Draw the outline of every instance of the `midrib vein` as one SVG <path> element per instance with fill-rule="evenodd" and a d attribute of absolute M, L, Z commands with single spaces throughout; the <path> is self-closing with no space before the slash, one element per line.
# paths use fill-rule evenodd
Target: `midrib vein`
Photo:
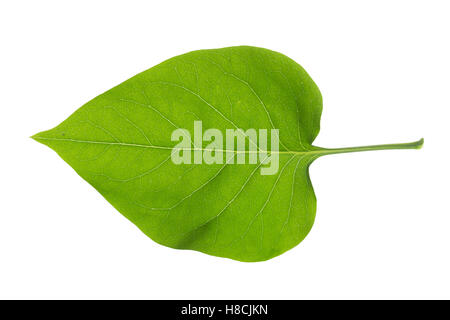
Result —
<path fill-rule="evenodd" d="M 423 138 L 420 140 L 408 143 L 374 145 L 366 146 L 352 147 L 328 149 L 322 148 L 314 150 L 307 150 L 300 151 L 296 150 L 282 151 L 273 151 L 269 150 L 265 151 L 253 150 L 232 150 L 222 149 L 200 148 L 175 148 L 181 151 L 199 151 L 218 152 L 242 154 L 266 153 L 273 154 L 302 154 L 321 155 L 356 152 L 380 150 L 405 149 L 420 149 L 423 144 Z M 134 143 L 101 141 L 83 140 L 64 138 L 52 138 L 33 136 L 32 138 L 36 140 L 61 141 L 90 144 L 113 145 L 133 147 L 154 149 L 167 150 L 172 150 L 176 147 L 139 144 Z"/>

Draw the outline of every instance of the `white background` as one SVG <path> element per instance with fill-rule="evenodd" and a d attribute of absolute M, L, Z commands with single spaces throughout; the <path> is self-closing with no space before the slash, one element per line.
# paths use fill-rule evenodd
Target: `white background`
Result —
<path fill-rule="evenodd" d="M 450 6 L 448 1 L 158 1 L 19 1 L 3 1 L 0 5 L 0 134 L 2 142 L 0 162 L 0 298 L 89 298 L 216 299 L 409 298 L 450 298 L 450 190 L 449 186 L 450 46 Z M 310 234 L 299 246 L 272 260 L 260 263 L 243 263 L 190 251 L 173 250 L 154 243 L 123 217 L 51 150 L 29 138 L 32 134 L 54 127 L 85 102 L 134 75 L 170 57 L 193 50 L 243 44 L 265 47 L 288 55 L 304 67 L 321 89 L 324 100 L 321 132 L 314 144 L 324 147 L 336 147 L 414 141 L 424 136 L 425 144 L 422 150 L 385 151 L 329 156 L 318 160 L 311 166 L 311 176 L 318 200 L 316 222 Z"/>

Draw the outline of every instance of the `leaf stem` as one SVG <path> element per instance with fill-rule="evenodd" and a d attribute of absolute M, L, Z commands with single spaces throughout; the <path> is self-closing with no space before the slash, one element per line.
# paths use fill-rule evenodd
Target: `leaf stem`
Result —
<path fill-rule="evenodd" d="M 388 144 L 374 145 L 354 147 L 335 148 L 331 149 L 323 149 L 323 154 L 334 154 L 345 153 L 358 152 L 378 150 L 402 149 L 419 149 L 423 146 L 424 140 L 423 138 L 420 140 L 408 143 Z"/>

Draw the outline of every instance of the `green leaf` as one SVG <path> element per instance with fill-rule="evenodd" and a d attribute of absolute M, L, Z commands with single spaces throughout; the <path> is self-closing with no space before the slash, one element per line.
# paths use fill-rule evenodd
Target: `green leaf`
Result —
<path fill-rule="evenodd" d="M 137 75 L 88 102 L 54 129 L 36 134 L 33 138 L 55 150 L 84 179 L 100 192 L 114 207 L 156 242 L 172 248 L 197 250 L 212 255 L 244 261 L 261 261 L 277 256 L 299 244 L 311 229 L 315 218 L 316 200 L 309 176 L 308 169 L 312 161 L 323 155 L 367 150 L 420 148 L 424 140 L 411 143 L 336 149 L 327 149 L 311 146 L 319 131 L 322 102 L 320 91 L 300 65 L 282 54 L 261 48 L 242 46 L 219 49 L 195 51 L 175 57 Z M 271 151 L 272 143 L 266 148 L 259 148 L 258 141 L 241 131 L 247 142 L 245 149 L 222 149 L 233 160 L 210 164 L 175 164 L 172 160 L 173 148 L 178 142 L 171 139 L 172 131 L 181 128 L 193 136 L 195 121 L 202 120 L 203 130 L 217 128 L 225 135 L 226 129 L 279 129 L 279 151 Z M 259 156 L 279 157 L 279 167 L 276 174 L 263 175 L 261 169 L 267 167 L 268 163 L 248 163 L 254 146 Z M 177 151 L 191 154 L 208 152 L 207 142 L 190 141 L 191 146 Z M 233 159 L 241 154 L 248 158 L 247 164 L 235 164 Z"/>

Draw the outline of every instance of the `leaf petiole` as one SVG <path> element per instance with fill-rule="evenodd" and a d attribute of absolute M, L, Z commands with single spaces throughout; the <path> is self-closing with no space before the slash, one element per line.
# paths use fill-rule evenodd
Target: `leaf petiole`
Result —
<path fill-rule="evenodd" d="M 356 152 L 370 151 L 379 150 L 414 149 L 419 149 L 423 146 L 424 140 L 423 138 L 420 140 L 408 143 L 388 144 L 374 145 L 354 147 L 335 148 L 331 149 L 321 148 L 321 150 L 316 151 L 316 153 L 331 154 L 347 153 Z"/>

